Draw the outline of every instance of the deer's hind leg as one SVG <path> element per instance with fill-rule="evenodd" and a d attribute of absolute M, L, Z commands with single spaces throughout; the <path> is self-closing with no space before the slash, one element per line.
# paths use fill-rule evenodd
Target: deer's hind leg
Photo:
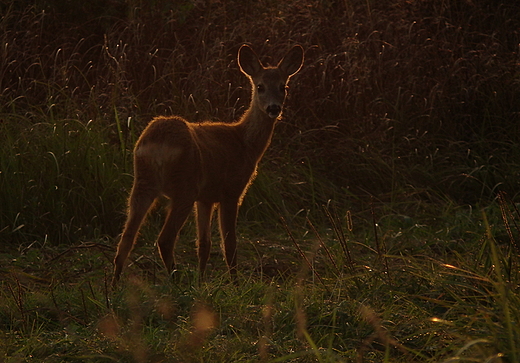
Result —
<path fill-rule="evenodd" d="M 175 269 L 174 250 L 175 242 L 177 241 L 178 235 L 194 205 L 194 199 L 184 197 L 182 198 L 178 198 L 171 200 L 171 202 L 167 216 L 158 238 L 158 246 L 161 257 L 168 272 L 170 275 Z"/>
<path fill-rule="evenodd" d="M 118 245 L 116 255 L 114 262 L 115 266 L 112 284 L 116 284 L 125 265 L 125 262 L 131 251 L 135 242 L 137 234 L 144 219 L 150 208 L 157 197 L 158 193 L 156 189 L 151 188 L 147 185 L 142 183 L 136 178 L 129 200 L 129 207 L 127 219 L 122 235 L 121 239 Z"/>

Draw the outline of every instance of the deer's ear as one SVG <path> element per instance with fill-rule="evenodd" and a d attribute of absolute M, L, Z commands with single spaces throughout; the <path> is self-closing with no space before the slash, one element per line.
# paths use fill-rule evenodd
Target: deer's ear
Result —
<path fill-rule="evenodd" d="M 256 74 L 264 68 L 255 52 L 247 45 L 242 45 L 239 50 L 238 57 L 238 63 L 240 68 L 243 73 L 251 77 Z"/>
<path fill-rule="evenodd" d="M 304 52 L 302 46 L 296 45 L 291 49 L 283 59 L 279 63 L 277 67 L 289 77 L 293 75 L 298 72 L 301 68 L 303 64 L 304 56 Z"/>

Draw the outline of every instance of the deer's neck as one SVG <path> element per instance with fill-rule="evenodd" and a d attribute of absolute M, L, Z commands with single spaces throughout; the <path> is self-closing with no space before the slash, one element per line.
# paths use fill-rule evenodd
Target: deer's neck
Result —
<path fill-rule="evenodd" d="M 276 121 L 276 119 L 270 118 L 268 115 L 253 104 L 252 104 L 250 108 L 246 111 L 239 122 L 240 127 L 243 129 L 244 141 L 247 148 L 256 159 L 260 159 L 263 154 L 269 145 L 272 137 Z"/>

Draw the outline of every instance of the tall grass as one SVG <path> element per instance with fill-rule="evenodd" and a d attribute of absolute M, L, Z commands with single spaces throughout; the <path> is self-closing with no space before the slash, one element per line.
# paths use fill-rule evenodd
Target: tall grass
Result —
<path fill-rule="evenodd" d="M 0 202 L 3 206 L 0 218 L 3 227 L 2 234 L 6 240 L 22 242 L 47 241 L 53 243 L 73 242 L 86 238 L 99 238 L 108 233 L 117 234 L 124 210 L 124 200 L 126 192 L 123 186 L 131 180 L 128 167 L 117 148 L 107 142 L 106 134 L 92 123 L 84 124 L 77 120 L 62 120 L 54 121 L 49 117 L 36 124 L 27 120 L 8 116 L 0 126 L 4 135 L 9 135 L 0 148 L 2 156 L 1 160 L 2 174 L 0 185 L 3 191 L 0 195 Z"/>
<path fill-rule="evenodd" d="M 36 2 L 34 6 L 6 5 L 3 19 L 2 112 L 38 123 L 38 114 L 95 123 L 107 128 L 111 142 L 118 144 L 123 153 L 132 147 L 132 138 L 157 114 L 180 114 L 196 121 L 207 119 L 231 120 L 239 116 L 247 103 L 248 95 L 243 77 L 235 68 L 236 51 L 243 41 L 251 42 L 266 61 L 274 61 L 287 49 L 287 43 L 298 42 L 307 47 L 306 67 L 293 83 L 285 122 L 279 128 L 268 158 L 278 162 L 265 164 L 274 172 L 300 166 L 291 183 L 275 184 L 279 188 L 297 183 L 319 203 L 352 192 L 357 195 L 371 194 L 391 201 L 403 194 L 415 193 L 421 199 L 440 192 L 466 204 L 492 199 L 499 189 L 514 195 L 518 187 L 517 128 L 513 126 L 518 120 L 517 33 L 518 22 L 515 2 L 445 2 L 441 5 L 425 2 L 386 1 L 368 5 L 365 1 L 341 2 L 298 1 L 269 5 L 236 3 L 214 4 L 157 1 L 152 4 L 140 2 L 81 7 L 54 2 Z M 324 181 L 308 182 L 322 176 L 336 186 L 322 191 L 312 190 Z"/>
<path fill-rule="evenodd" d="M 1 351 L 4 357 L 24 359 L 30 355 L 42 361 L 74 358 L 89 361 L 256 361 L 259 357 L 265 361 L 376 362 L 401 362 L 408 361 L 441 362 L 463 361 L 482 362 L 517 361 L 520 332 L 516 323 L 520 315 L 517 292 L 518 272 L 507 267 L 511 264 L 518 265 L 518 254 L 509 255 L 513 240 L 500 241 L 501 232 L 518 221 L 518 216 L 506 213 L 501 218 L 500 207 L 513 211 L 514 206 L 507 202 L 486 209 L 479 217 L 469 219 L 478 226 L 459 235 L 451 230 L 459 224 L 446 215 L 446 229 L 439 232 L 427 225 L 399 228 L 396 223 L 383 225 L 380 217 L 376 217 L 380 242 L 386 246 L 388 252 L 382 256 L 377 251 L 374 240 L 358 229 L 354 220 L 352 233 L 344 225 L 333 227 L 342 230 L 349 250 L 347 254 L 336 237 L 319 231 L 311 237 L 292 232 L 279 242 L 272 240 L 264 249 L 284 249 L 277 257 L 293 264 L 291 275 L 262 274 L 250 261 L 243 264 L 239 287 L 228 283 L 224 267 L 211 269 L 208 281 L 199 284 L 187 262 L 195 263 L 194 253 L 185 254 L 175 281 L 168 282 L 165 271 L 154 267 L 159 261 L 151 246 L 141 246 L 121 288 L 111 292 L 107 287 L 109 277 L 106 266 L 111 255 L 103 243 L 91 243 L 68 248 L 45 248 L 39 253 L 24 253 L 17 258 L 2 281 L 0 315 L 4 345 Z M 257 247 L 245 242 L 240 253 L 243 259 L 254 255 Z M 460 222 L 473 211 L 459 210 Z M 182 251 L 192 244 L 181 240 L 178 248 Z M 518 239 L 518 231 L 512 231 L 515 243 Z M 307 251 L 304 258 L 296 249 Z"/>

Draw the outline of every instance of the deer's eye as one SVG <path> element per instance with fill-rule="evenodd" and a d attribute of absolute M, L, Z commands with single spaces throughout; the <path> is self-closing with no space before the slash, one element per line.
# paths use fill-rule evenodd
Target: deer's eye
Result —
<path fill-rule="evenodd" d="M 257 91 L 260 93 L 264 93 L 265 91 L 265 86 L 262 84 L 258 84 L 257 87 Z"/>

